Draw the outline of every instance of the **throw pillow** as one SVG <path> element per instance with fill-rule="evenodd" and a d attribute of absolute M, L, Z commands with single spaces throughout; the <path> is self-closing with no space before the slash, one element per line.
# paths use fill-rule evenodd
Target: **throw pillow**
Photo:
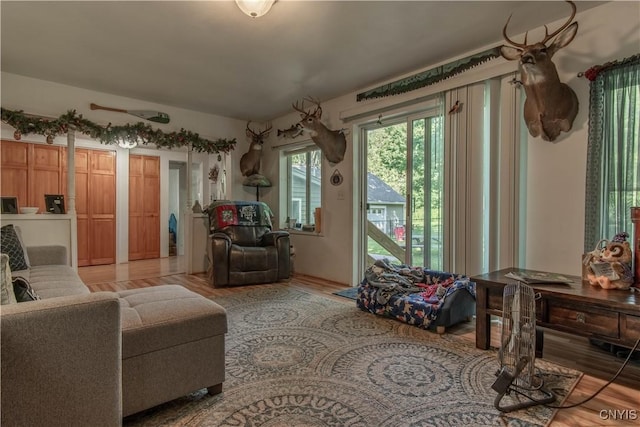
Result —
<path fill-rule="evenodd" d="M 24 255 L 25 251 L 19 239 L 13 224 L 8 224 L 0 228 L 0 245 L 2 252 L 9 256 L 9 264 L 11 271 L 27 270 L 29 267 L 26 262 Z"/>
<path fill-rule="evenodd" d="M 40 297 L 31 286 L 27 279 L 18 276 L 13 279 L 13 284 L 15 296 L 17 302 L 23 302 L 39 300 L 41 299 Z"/>
<path fill-rule="evenodd" d="M 17 302 L 15 296 L 12 283 L 11 272 L 9 265 L 9 259 L 8 255 L 4 254 L 0 254 L 0 263 L 1 267 L 0 286 L 1 305 L 10 304 L 14 304 Z"/>
<path fill-rule="evenodd" d="M 14 224 L 14 228 L 18 239 L 23 250 L 24 257 L 25 261 L 25 263 L 29 268 L 31 267 L 27 249 L 23 239 L 22 236 L 21 229 L 19 226 L 15 225 Z"/>

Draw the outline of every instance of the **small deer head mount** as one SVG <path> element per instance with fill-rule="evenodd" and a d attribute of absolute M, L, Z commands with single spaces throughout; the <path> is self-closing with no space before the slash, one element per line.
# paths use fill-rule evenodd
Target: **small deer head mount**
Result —
<path fill-rule="evenodd" d="M 260 132 L 256 132 L 249 126 L 251 122 L 250 120 L 246 126 L 246 134 L 250 139 L 250 146 L 248 151 L 244 154 L 242 156 L 240 160 L 240 169 L 243 176 L 248 176 L 260 173 L 259 172 L 262 152 L 262 147 L 264 140 L 269 134 L 273 126 L 269 126 L 264 130 Z"/>
<path fill-rule="evenodd" d="M 527 44 L 527 34 L 523 43 L 516 43 L 507 36 L 507 27 L 511 18 L 510 16 L 503 29 L 503 37 L 511 46 L 502 45 L 501 54 L 506 60 L 518 60 L 521 74 L 521 82 L 525 90 L 526 98 L 524 109 L 524 119 L 531 135 L 535 137 L 541 136 L 543 140 L 553 141 L 559 136 L 560 132 L 568 132 L 571 128 L 578 111 L 578 100 L 576 94 L 568 85 L 561 83 L 555 66 L 551 59 L 556 52 L 570 43 L 577 33 L 578 23 L 572 21 L 577 11 L 574 2 L 568 1 L 572 8 L 571 17 L 559 28 L 550 34 L 545 24 L 545 36 L 542 41 L 532 44 Z M 556 37 L 550 45 L 546 43 Z"/>
<path fill-rule="evenodd" d="M 311 138 L 314 142 L 321 150 L 329 162 L 333 165 L 340 163 L 344 158 L 346 150 L 346 139 L 343 131 L 330 130 L 320 121 L 322 113 L 320 102 L 310 97 L 303 99 L 301 106 L 299 108 L 297 100 L 293 107 L 295 110 L 301 113 L 302 120 L 299 122 L 306 130 L 310 131 Z M 314 111 L 304 109 L 304 101 L 308 101 L 316 105 Z"/>

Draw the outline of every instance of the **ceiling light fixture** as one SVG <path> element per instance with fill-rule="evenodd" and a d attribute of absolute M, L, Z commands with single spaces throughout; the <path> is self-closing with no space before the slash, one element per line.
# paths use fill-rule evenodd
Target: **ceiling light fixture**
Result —
<path fill-rule="evenodd" d="M 118 141 L 118 146 L 124 149 L 131 149 L 135 148 L 138 144 L 135 140 L 133 141 L 128 139 L 122 138 L 121 137 Z"/>
<path fill-rule="evenodd" d="M 256 18 L 265 15 L 269 11 L 276 0 L 235 0 L 238 6 L 244 13 L 253 18 Z"/>

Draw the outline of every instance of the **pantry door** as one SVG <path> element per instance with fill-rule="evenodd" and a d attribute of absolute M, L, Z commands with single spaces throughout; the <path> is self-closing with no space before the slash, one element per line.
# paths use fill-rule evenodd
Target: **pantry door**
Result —
<path fill-rule="evenodd" d="M 77 226 L 78 266 L 115 264 L 116 260 L 116 155 L 115 151 L 76 148 L 74 153 L 75 175 L 75 202 Z M 64 173 L 62 187 L 67 196 L 67 179 L 66 148 L 63 148 Z"/>
<path fill-rule="evenodd" d="M 160 258 L 160 158 L 155 156 L 135 155 L 129 155 L 129 260 Z"/>

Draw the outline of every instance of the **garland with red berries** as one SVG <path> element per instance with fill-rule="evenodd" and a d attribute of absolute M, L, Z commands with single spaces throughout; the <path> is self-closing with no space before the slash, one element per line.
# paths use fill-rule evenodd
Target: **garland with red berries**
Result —
<path fill-rule="evenodd" d="M 106 127 L 94 123 L 71 110 L 56 119 L 49 119 L 26 114 L 22 111 L 0 108 L 1 115 L 0 120 L 15 128 L 14 138 L 19 141 L 23 135 L 34 134 L 45 136 L 48 144 L 52 143 L 54 137 L 66 134 L 70 128 L 104 144 L 116 144 L 121 141 L 136 141 L 142 145 L 153 144 L 159 148 L 173 149 L 178 147 L 191 146 L 194 151 L 212 153 L 227 153 L 235 148 L 236 139 L 218 139 L 213 141 L 202 138 L 196 133 L 183 129 L 177 132 L 166 133 L 158 129 L 154 129 L 149 125 L 141 122 L 113 127 L 110 122 Z"/>

